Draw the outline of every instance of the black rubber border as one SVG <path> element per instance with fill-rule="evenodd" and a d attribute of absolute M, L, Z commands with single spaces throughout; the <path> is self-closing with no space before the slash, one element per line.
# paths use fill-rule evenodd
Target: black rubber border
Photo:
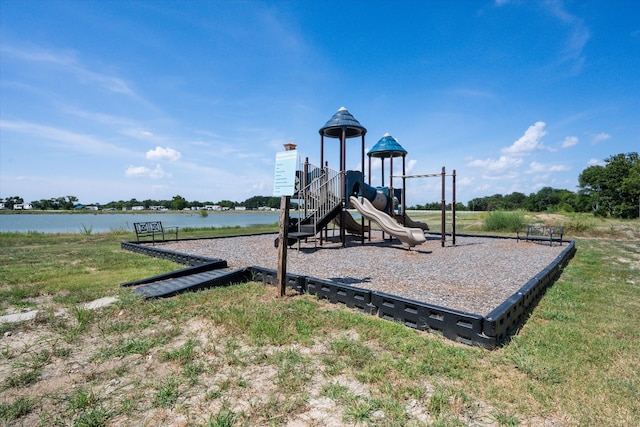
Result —
<path fill-rule="evenodd" d="M 332 303 L 341 303 L 348 307 L 388 320 L 400 322 L 409 327 L 419 330 L 440 333 L 445 337 L 454 341 L 491 350 L 497 348 L 517 332 L 545 292 L 559 276 L 562 270 L 575 255 L 576 249 L 574 241 L 562 241 L 568 245 L 548 266 L 523 285 L 518 291 L 509 297 L 486 316 L 465 312 L 349 285 L 301 275 L 287 274 L 286 285 L 300 293 L 315 295 L 320 299 L 325 299 Z M 180 264 L 197 265 L 220 260 L 175 252 L 130 242 L 122 242 L 122 249 L 160 258 L 169 259 Z M 277 279 L 277 271 L 257 266 L 247 267 L 251 280 L 275 286 Z M 468 237 L 515 239 L 515 237 L 468 235 Z"/>

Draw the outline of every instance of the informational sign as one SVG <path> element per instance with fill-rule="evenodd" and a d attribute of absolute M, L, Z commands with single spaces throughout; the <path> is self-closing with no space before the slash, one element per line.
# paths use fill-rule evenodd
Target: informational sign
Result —
<path fill-rule="evenodd" d="M 280 152 L 276 154 L 274 185 L 273 197 L 288 196 L 292 196 L 295 192 L 296 170 L 298 161 L 298 154 L 297 150 L 292 150 L 288 151 Z"/>

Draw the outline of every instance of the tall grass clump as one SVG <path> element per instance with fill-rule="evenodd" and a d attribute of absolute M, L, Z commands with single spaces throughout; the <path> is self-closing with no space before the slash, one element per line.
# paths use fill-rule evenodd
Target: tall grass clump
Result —
<path fill-rule="evenodd" d="M 564 223 L 565 231 L 568 233 L 591 233 L 596 229 L 596 225 L 594 221 L 583 218 L 577 217 L 573 217 Z"/>
<path fill-rule="evenodd" d="M 525 219 L 524 212 L 520 211 L 514 211 L 510 212 L 502 211 L 493 211 L 489 212 L 484 222 L 484 231 L 494 231 L 515 232 L 525 227 Z"/>
<path fill-rule="evenodd" d="M 91 235 L 93 232 L 93 226 L 85 226 L 83 223 L 80 228 L 80 233 L 84 235 Z"/>

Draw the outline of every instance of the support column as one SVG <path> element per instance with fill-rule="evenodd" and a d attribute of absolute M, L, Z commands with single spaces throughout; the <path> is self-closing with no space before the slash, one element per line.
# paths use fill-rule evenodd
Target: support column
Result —
<path fill-rule="evenodd" d="M 453 188 L 452 197 L 452 242 L 455 247 L 456 243 L 456 171 L 454 168 L 452 178 L 452 186 Z"/>
<path fill-rule="evenodd" d="M 441 174 L 442 182 L 441 186 L 442 186 L 441 212 L 441 246 L 444 247 L 446 239 L 446 210 L 445 187 L 446 176 L 445 172 L 445 168 L 443 165 Z"/>
<path fill-rule="evenodd" d="M 279 223 L 280 227 L 279 234 L 278 259 L 277 279 L 278 295 L 281 297 L 285 295 L 286 291 L 286 277 L 288 233 L 289 215 L 290 196 L 282 196 L 281 201 Z"/>

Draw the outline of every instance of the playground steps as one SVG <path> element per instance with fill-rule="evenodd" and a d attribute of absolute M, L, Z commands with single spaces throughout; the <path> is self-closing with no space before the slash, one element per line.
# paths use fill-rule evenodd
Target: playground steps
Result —
<path fill-rule="evenodd" d="M 306 218 L 301 221 L 301 227 L 307 226 L 307 229 L 301 231 L 311 232 L 315 232 L 314 235 L 318 233 L 328 225 L 329 225 L 334 218 L 341 212 L 342 206 L 339 201 L 337 204 L 329 209 L 323 210 L 322 211 L 326 212 L 323 217 L 316 218 L 317 211 L 313 213 Z M 315 231 L 314 229 L 314 223 L 315 225 Z"/>
<path fill-rule="evenodd" d="M 305 218 L 301 220 L 299 225 L 292 226 L 288 233 L 287 246 L 292 247 L 301 240 L 305 240 L 313 237 L 328 225 L 338 216 L 341 211 L 341 204 L 339 203 L 332 208 L 326 211 L 326 213 L 323 217 L 316 219 L 317 211 L 315 211 Z M 279 237 L 274 240 L 274 247 L 279 247 Z"/>
<path fill-rule="evenodd" d="M 231 270 L 226 269 L 227 265 L 226 261 L 222 260 L 216 260 L 208 263 L 132 282 L 123 283 L 122 286 L 130 287 L 134 287 L 133 293 L 141 295 L 146 299 L 166 297 L 172 296 L 183 292 L 200 290 L 212 287 L 228 285 L 234 283 L 243 282 L 247 280 L 249 274 L 247 268 Z"/>

